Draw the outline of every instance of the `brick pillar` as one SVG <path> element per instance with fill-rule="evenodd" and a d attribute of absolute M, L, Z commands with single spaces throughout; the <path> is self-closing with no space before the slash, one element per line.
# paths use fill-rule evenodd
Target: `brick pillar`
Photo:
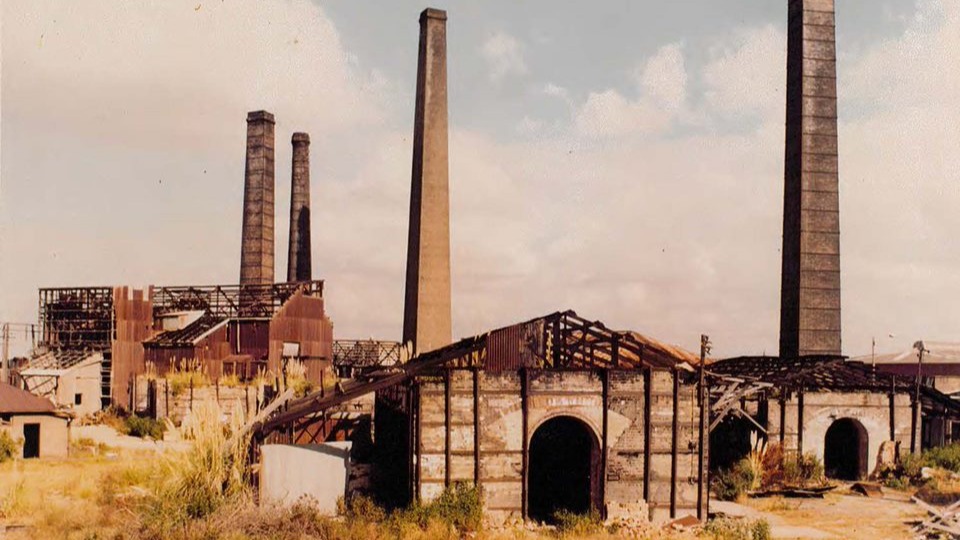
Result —
<path fill-rule="evenodd" d="M 450 344 L 452 335 L 451 321 L 448 166 L 446 59 L 446 11 L 427 9 L 421 13 L 414 137 L 403 337 L 404 342 L 412 342 L 416 353 L 422 353 Z"/>
<path fill-rule="evenodd" d="M 274 280 L 274 136 L 275 120 L 271 113 L 264 111 L 248 112 L 247 121 L 247 136 L 241 257 L 240 284 L 272 284 Z"/>
<path fill-rule="evenodd" d="M 310 139 L 308 133 L 293 133 L 292 140 L 293 153 L 292 164 L 292 175 L 287 282 L 312 280 L 310 196 L 310 173 L 309 150 Z"/>
<path fill-rule="evenodd" d="M 780 355 L 841 354 L 841 317 L 838 179 L 837 100 L 834 0 L 789 0 L 785 173 L 782 266 Z"/>

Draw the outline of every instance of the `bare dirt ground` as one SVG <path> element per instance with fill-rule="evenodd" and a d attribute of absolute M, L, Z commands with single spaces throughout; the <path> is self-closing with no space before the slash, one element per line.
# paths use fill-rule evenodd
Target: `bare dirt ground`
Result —
<path fill-rule="evenodd" d="M 770 524 L 773 538 L 824 538 L 877 540 L 911 538 L 910 524 L 926 516 L 925 512 L 916 505 L 910 502 L 908 494 L 885 489 L 884 498 L 870 498 L 851 493 L 843 486 L 835 493 L 828 494 L 824 499 L 786 499 L 782 498 L 750 499 L 744 502 L 748 515 L 766 518 Z M 719 510 L 727 503 L 722 503 L 719 509 L 714 502 L 711 511 Z"/>

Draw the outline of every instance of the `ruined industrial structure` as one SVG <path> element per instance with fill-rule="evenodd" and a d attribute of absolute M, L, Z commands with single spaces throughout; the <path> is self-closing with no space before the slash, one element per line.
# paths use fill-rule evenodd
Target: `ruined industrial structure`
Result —
<path fill-rule="evenodd" d="M 262 405 L 253 425 L 253 458 L 266 470 L 289 476 L 284 464 L 296 455 L 297 474 L 311 474 L 307 445 L 348 441 L 331 452 L 344 490 L 367 489 L 392 506 L 433 498 L 455 482 L 470 482 L 483 488 L 485 513 L 493 521 L 550 520 L 556 510 L 596 511 L 607 518 L 638 516 L 659 520 L 690 514 L 705 519 L 709 508 L 709 467 L 727 466 L 750 450 L 750 434 L 778 443 L 789 453 L 815 453 L 835 478 L 856 479 L 869 473 L 883 441 L 908 450 L 945 442 L 960 411 L 953 399 L 909 376 L 886 374 L 841 356 L 836 57 L 834 0 L 789 0 L 788 49 L 780 345 L 779 356 L 707 361 L 708 341 L 704 335 L 699 356 L 633 331 L 619 331 L 564 310 L 453 342 L 451 327 L 450 225 L 447 105 L 446 12 L 427 8 L 420 21 L 402 341 L 336 340 L 324 303 L 324 281 L 312 280 L 309 134 L 293 134 L 287 282 L 274 282 L 274 116 L 264 110 L 248 114 L 239 285 L 53 288 L 40 290 L 41 349 L 21 377 L 39 393 L 57 393 L 69 370 L 96 364 L 100 404 L 137 409 L 139 377 L 149 371 L 162 376 L 189 360 L 213 379 L 235 374 L 241 381 L 264 373 L 279 380 L 289 360 L 301 362 L 317 391 L 298 398 L 286 396 Z M 341 468 L 355 465 L 371 472 L 363 487 Z M 264 478 L 261 486 L 275 486 L 277 478 Z"/>

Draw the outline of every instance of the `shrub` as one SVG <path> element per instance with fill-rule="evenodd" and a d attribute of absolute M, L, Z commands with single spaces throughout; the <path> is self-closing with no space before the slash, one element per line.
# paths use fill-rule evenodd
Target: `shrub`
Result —
<path fill-rule="evenodd" d="M 711 538 L 717 540 L 769 540 L 771 537 L 771 530 L 768 522 L 762 519 L 754 521 L 742 520 L 744 519 L 721 518 L 709 521 L 703 528 L 703 532 Z"/>
<path fill-rule="evenodd" d="M 960 472 L 960 444 L 950 444 L 952 445 L 932 448 L 924 451 L 921 459 L 923 464 L 921 466 L 935 467 L 944 469 L 955 472 Z"/>
<path fill-rule="evenodd" d="M 441 521 L 455 528 L 459 531 L 475 531 L 480 528 L 482 520 L 482 496 L 480 488 L 459 481 L 450 488 L 444 490 L 442 494 L 428 505 L 429 511 Z"/>
<path fill-rule="evenodd" d="M 353 495 L 346 499 L 342 497 L 337 500 L 337 514 L 342 516 L 351 521 L 356 521 L 366 523 L 381 523 L 386 517 L 386 512 L 372 499 L 366 496 L 357 494 Z"/>
<path fill-rule="evenodd" d="M 134 437 L 144 438 L 149 437 L 158 441 L 163 439 L 163 435 L 166 429 L 166 424 L 162 421 L 146 417 L 141 417 L 132 415 L 125 418 L 121 432 Z"/>
<path fill-rule="evenodd" d="M 783 462 L 783 482 L 788 485 L 804 487 L 823 484 L 825 480 L 824 467 L 822 463 L 818 457 L 811 453 L 800 455 L 795 455 L 787 456 Z"/>
<path fill-rule="evenodd" d="M 394 513 L 391 517 L 392 527 L 398 536 L 405 536 L 404 531 L 412 524 L 425 531 L 434 523 L 440 523 L 461 533 L 478 531 L 482 524 L 482 494 L 480 488 L 464 483 L 456 483 L 452 487 L 445 489 L 439 497 L 429 503 L 423 504 L 416 503 L 410 508 Z"/>
<path fill-rule="evenodd" d="M 561 510 L 554 513 L 552 517 L 558 534 L 562 536 L 585 537 L 602 531 L 602 521 L 598 512 L 594 511 L 584 514 L 575 513 L 567 510 Z"/>
<path fill-rule="evenodd" d="M 905 453 L 900 456 L 898 471 L 899 474 L 909 479 L 914 480 L 920 479 L 922 468 L 926 466 L 924 458 L 921 455 L 912 453 Z"/>
<path fill-rule="evenodd" d="M 718 499 L 723 500 L 736 500 L 752 488 L 755 483 L 755 478 L 753 469 L 749 460 L 746 458 L 738 462 L 731 468 L 722 470 L 713 477 L 713 490 Z"/>
<path fill-rule="evenodd" d="M 12 437 L 7 430 L 0 430 L 0 463 L 8 461 L 20 455 L 20 442 Z"/>

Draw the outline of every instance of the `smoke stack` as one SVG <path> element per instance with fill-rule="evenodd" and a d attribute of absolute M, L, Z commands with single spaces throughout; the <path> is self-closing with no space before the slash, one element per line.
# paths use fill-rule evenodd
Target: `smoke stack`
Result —
<path fill-rule="evenodd" d="M 449 218 L 447 101 L 446 68 L 446 11 L 429 8 L 421 12 L 414 136 L 403 337 L 404 342 L 412 342 L 414 353 L 423 353 L 449 344 L 452 338 L 451 313 Z"/>
<path fill-rule="evenodd" d="M 247 121 L 247 138 L 241 256 L 240 284 L 272 284 L 274 280 L 274 136 L 275 120 L 271 113 L 264 111 L 248 112 Z"/>
<path fill-rule="evenodd" d="M 292 164 L 292 177 L 287 282 L 312 280 L 311 242 L 310 228 L 310 172 L 309 149 L 310 139 L 307 133 L 293 133 L 292 140 L 293 153 Z"/>
<path fill-rule="evenodd" d="M 790 357 L 814 354 L 841 354 L 841 318 L 838 174 L 837 100 L 834 0 L 789 0 L 784 217 L 783 230 L 780 355 Z"/>

